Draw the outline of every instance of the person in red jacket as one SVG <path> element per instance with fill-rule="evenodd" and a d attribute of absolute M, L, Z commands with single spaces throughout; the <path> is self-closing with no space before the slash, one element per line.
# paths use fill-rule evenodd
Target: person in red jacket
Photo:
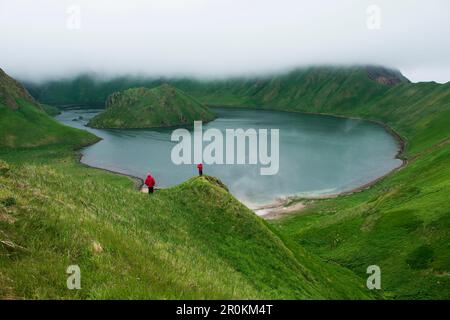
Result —
<path fill-rule="evenodd" d="M 203 164 L 201 163 L 197 165 L 198 170 L 199 174 L 199 176 L 202 176 L 203 172 Z"/>
<path fill-rule="evenodd" d="M 148 174 L 148 175 L 145 181 L 145 184 L 148 188 L 148 193 L 151 194 L 154 192 L 154 187 L 156 184 L 155 179 L 150 175 L 152 174 Z"/>

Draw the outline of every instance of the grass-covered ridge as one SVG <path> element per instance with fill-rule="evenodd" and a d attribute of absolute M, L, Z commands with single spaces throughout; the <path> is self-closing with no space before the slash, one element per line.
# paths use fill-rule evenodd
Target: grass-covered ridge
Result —
<path fill-rule="evenodd" d="M 65 126 L 49 116 L 46 112 L 55 112 L 54 108 L 41 105 L 32 98 L 21 84 L 10 77 L 0 69 L 0 148 L 26 148 L 52 144 L 70 145 L 77 147 L 96 141 L 98 139 L 90 133 Z"/>
<path fill-rule="evenodd" d="M 371 298 L 370 293 L 365 287 L 365 280 L 338 266 L 324 263 L 298 246 L 286 243 L 272 231 L 270 226 L 234 198 L 215 180 L 208 177 L 194 178 L 176 187 L 158 191 L 152 196 L 136 192 L 130 179 L 76 164 L 74 154 L 69 149 L 52 147 L 2 153 L 2 157 L 11 169 L 0 177 L 0 297 L 5 298 L 201 298 L 291 298 L 295 299 L 316 298 Z M 69 291 L 66 287 L 66 268 L 73 263 L 81 267 L 82 290 Z"/>
<path fill-rule="evenodd" d="M 129 89 L 121 92 L 116 92 L 109 96 L 106 102 L 106 110 L 98 115 L 91 119 L 88 125 L 97 128 L 141 128 L 164 127 L 191 124 L 195 121 L 209 121 L 214 118 L 214 114 L 205 106 L 193 98 L 181 91 L 169 85 L 165 84 L 152 89 L 142 87 Z"/>
<path fill-rule="evenodd" d="M 326 102 L 331 105 L 337 105 L 344 99 L 364 102 L 363 95 L 369 98 L 389 89 L 391 85 L 410 82 L 397 71 L 378 67 L 363 66 L 345 67 L 330 67 L 315 67 L 303 68 L 283 73 L 218 80 L 201 80 L 190 78 L 156 78 L 125 76 L 108 79 L 91 74 L 84 74 L 73 78 L 61 79 L 40 83 L 26 83 L 27 88 L 35 98 L 41 102 L 56 105 L 89 105 L 103 106 L 109 95 L 115 92 L 137 87 L 153 88 L 167 83 L 172 85 L 203 102 L 211 104 L 237 106 L 241 105 L 250 106 L 261 106 L 271 101 L 275 102 L 271 107 L 290 101 L 294 104 L 301 102 L 305 104 Z M 355 80 L 364 82 L 358 85 Z M 287 92 L 293 92 L 293 95 L 286 95 Z M 363 91 L 370 86 L 369 92 Z M 341 97 L 341 93 L 345 93 L 346 97 Z M 321 95 L 327 93 L 327 97 Z"/>

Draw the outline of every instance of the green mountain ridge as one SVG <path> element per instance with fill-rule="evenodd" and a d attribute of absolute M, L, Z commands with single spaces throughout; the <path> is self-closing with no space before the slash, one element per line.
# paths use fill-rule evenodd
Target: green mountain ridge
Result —
<path fill-rule="evenodd" d="M 167 83 L 172 85 L 192 96 L 213 104 L 230 104 L 235 99 L 241 100 L 243 96 L 250 97 L 255 95 L 262 90 L 268 92 L 281 85 L 286 88 L 295 86 L 297 92 L 306 91 L 313 95 L 317 88 L 309 92 L 312 86 L 323 87 L 338 80 L 342 82 L 351 82 L 351 78 L 356 72 L 365 77 L 364 82 L 383 84 L 382 88 L 388 89 L 390 85 L 410 82 L 399 71 L 378 66 L 330 67 L 317 67 L 301 68 L 284 73 L 247 77 L 237 77 L 221 80 L 200 80 L 186 77 L 176 78 L 161 78 L 126 76 L 122 76 L 109 79 L 92 74 L 82 74 L 75 77 L 34 83 L 23 81 L 30 93 L 41 102 L 54 105 L 80 105 L 103 106 L 109 95 L 115 92 L 135 87 L 144 87 L 151 88 Z M 261 102 L 255 99 L 254 103 Z M 253 99 L 249 99 L 248 104 Z"/>
<path fill-rule="evenodd" d="M 214 114 L 205 106 L 183 92 L 167 84 L 151 89 L 142 87 L 129 89 L 111 94 L 107 99 L 105 106 L 106 110 L 89 121 L 88 126 L 99 128 L 141 128 L 164 127 L 191 124 L 195 121 L 209 121 L 214 119 Z"/>

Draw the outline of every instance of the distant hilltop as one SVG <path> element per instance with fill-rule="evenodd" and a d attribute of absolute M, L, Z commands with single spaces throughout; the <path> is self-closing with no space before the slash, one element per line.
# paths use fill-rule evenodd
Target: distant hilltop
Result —
<path fill-rule="evenodd" d="M 142 128 L 165 127 L 187 124 L 191 124 L 197 120 L 206 122 L 214 119 L 214 114 L 205 106 L 182 91 L 168 84 L 163 85 L 150 89 L 143 87 L 129 89 L 111 94 L 107 99 L 105 104 L 106 110 L 89 121 L 88 126 L 96 128 Z"/>

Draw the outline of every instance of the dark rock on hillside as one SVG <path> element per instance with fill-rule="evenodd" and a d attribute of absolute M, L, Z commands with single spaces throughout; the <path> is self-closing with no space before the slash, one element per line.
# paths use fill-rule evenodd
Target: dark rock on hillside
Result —
<path fill-rule="evenodd" d="M 411 83 L 406 77 L 405 78 L 399 70 L 391 69 L 379 66 L 367 66 L 366 68 L 369 78 L 381 84 L 390 85 L 395 85 L 401 83 Z"/>

